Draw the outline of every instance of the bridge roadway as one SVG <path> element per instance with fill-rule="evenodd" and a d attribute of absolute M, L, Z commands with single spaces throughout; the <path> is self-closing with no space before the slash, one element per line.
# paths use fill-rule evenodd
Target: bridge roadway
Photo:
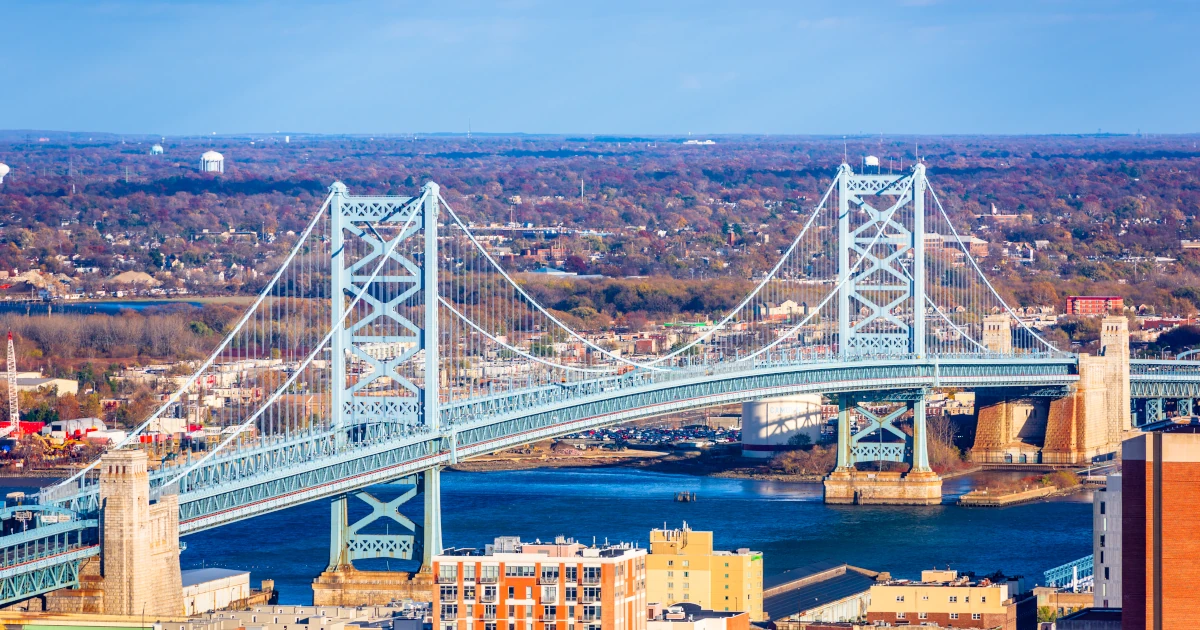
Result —
<path fill-rule="evenodd" d="M 368 426 L 339 441 L 328 429 L 280 441 L 252 444 L 210 459 L 178 484 L 181 536 L 319 499 L 329 498 L 470 457 L 593 428 L 686 410 L 802 393 L 887 392 L 939 387 L 977 388 L 1020 388 L 1063 392 L 1078 379 L 1078 362 L 1074 356 L 983 357 L 972 355 L 921 360 L 900 357 L 881 360 L 807 362 L 765 361 L 750 367 L 740 364 L 656 372 L 640 371 L 581 384 L 543 387 L 442 405 L 440 428 L 413 428 L 382 424 Z M 76 532 L 74 544 L 67 535 L 53 545 L 35 545 L 30 552 L 6 554 L 0 561 L 0 604 L 71 584 L 81 559 L 100 553 L 94 533 L 98 511 L 98 489 L 93 484 L 84 489 L 61 488 L 42 493 L 39 508 L 73 514 L 75 520 L 55 527 Z M 1134 361 L 1131 365 L 1131 384 L 1134 397 L 1200 397 L 1200 362 Z M 0 537 L 0 549 L 16 548 L 32 539 L 33 531 Z M 151 473 L 152 492 L 171 476 L 172 466 Z"/>

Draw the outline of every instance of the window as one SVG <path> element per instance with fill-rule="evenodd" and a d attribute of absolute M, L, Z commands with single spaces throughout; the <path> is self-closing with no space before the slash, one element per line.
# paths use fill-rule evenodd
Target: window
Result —
<path fill-rule="evenodd" d="M 972 613 L 972 620 L 980 620 L 981 618 L 981 614 L 979 613 Z"/>
<path fill-rule="evenodd" d="M 438 565 L 437 569 L 439 582 L 453 583 L 457 581 L 457 573 L 458 565 L 449 564 L 447 565 Z"/>
<path fill-rule="evenodd" d="M 724 587 L 725 590 L 727 590 L 729 589 L 729 585 L 727 584 L 725 584 Z"/>
<path fill-rule="evenodd" d="M 669 565 L 667 566 L 674 566 L 674 561 L 672 560 L 668 560 L 667 564 Z"/>
<path fill-rule="evenodd" d="M 921 599 L 924 601 L 928 601 L 929 597 L 928 595 L 922 595 Z"/>
<path fill-rule="evenodd" d="M 1106 580 L 1110 579 L 1110 575 L 1109 568 L 1110 567 L 1104 567 L 1104 579 Z"/>
<path fill-rule="evenodd" d="M 535 565 L 506 565 L 505 572 L 506 577 L 533 577 L 535 574 Z"/>
<path fill-rule="evenodd" d="M 682 566 L 687 567 L 689 566 L 689 562 L 688 560 L 684 560 L 683 562 L 682 560 Z"/>
<path fill-rule="evenodd" d="M 457 619 L 457 603 L 443 603 L 441 606 L 441 619 Z"/>
<path fill-rule="evenodd" d="M 497 630 L 497 624 L 494 622 L 486 622 L 484 625 L 484 630 Z"/>
<path fill-rule="evenodd" d="M 724 567 L 727 568 L 730 566 L 728 562 L 726 562 L 725 564 L 724 562 Z"/>
<path fill-rule="evenodd" d="M 557 566 L 546 567 L 544 565 L 541 570 L 541 580 L 548 582 L 555 582 L 558 580 L 559 570 Z"/>
<path fill-rule="evenodd" d="M 564 568 L 564 577 L 567 582 L 573 582 L 577 581 L 577 566 L 569 566 Z"/>
<path fill-rule="evenodd" d="M 541 600 L 544 602 L 557 602 L 557 592 L 558 588 L 555 586 L 543 586 L 541 590 Z"/>
<path fill-rule="evenodd" d="M 470 586 L 464 586 L 463 591 L 463 598 L 467 600 L 474 600 L 476 596 L 476 587 L 472 585 Z"/>
<path fill-rule="evenodd" d="M 484 565 L 480 567 L 480 581 L 489 582 L 494 582 L 498 579 L 499 569 L 498 565 Z"/>
<path fill-rule="evenodd" d="M 686 582 L 683 583 L 683 588 L 686 589 L 690 588 L 690 583 Z"/>
<path fill-rule="evenodd" d="M 576 601 L 577 597 L 577 587 L 565 587 L 565 593 L 564 597 L 566 601 L 571 602 Z"/>
<path fill-rule="evenodd" d="M 674 577 L 674 571 L 669 571 L 671 570 L 667 571 L 667 577 L 671 578 Z"/>
<path fill-rule="evenodd" d="M 897 612 L 895 616 L 896 616 L 897 619 L 905 619 L 906 617 L 906 613 L 904 612 Z"/>
<path fill-rule="evenodd" d="M 905 600 L 905 596 L 903 595 L 897 595 L 894 599 L 898 602 L 904 602 Z"/>
<path fill-rule="evenodd" d="M 465 564 L 462 566 L 463 572 L 462 570 L 464 580 L 475 580 L 475 572 L 476 566 L 473 564 Z"/>
<path fill-rule="evenodd" d="M 543 605 L 543 617 L 552 619 L 557 616 L 557 606 L 553 605 Z"/>
<path fill-rule="evenodd" d="M 683 573 L 683 577 L 689 577 L 689 573 L 688 571 L 684 571 Z"/>
<path fill-rule="evenodd" d="M 724 574 L 725 579 L 728 579 L 729 578 L 729 574 Z"/>
<path fill-rule="evenodd" d="M 986 603 L 986 596 L 981 596 L 981 603 Z"/>
<path fill-rule="evenodd" d="M 473 619 L 474 615 L 474 605 L 467 603 L 466 606 L 466 617 L 469 619 Z"/>
<path fill-rule="evenodd" d="M 949 618 L 953 620 L 957 620 L 959 617 L 958 613 L 949 613 Z"/>
<path fill-rule="evenodd" d="M 928 617 L 928 613 L 922 612 L 918 614 L 918 619 L 927 619 Z"/>
<path fill-rule="evenodd" d="M 1106 514 L 1106 503 L 1107 502 L 1101 501 L 1099 505 L 1099 512 L 1101 515 Z"/>
<path fill-rule="evenodd" d="M 525 590 L 525 599 L 532 599 L 532 587 L 526 585 Z"/>
<path fill-rule="evenodd" d="M 1099 560 L 1102 565 L 1104 562 L 1104 553 L 1103 549 L 1100 553 L 1100 558 Z"/>
<path fill-rule="evenodd" d="M 1101 548 L 1105 547 L 1105 535 L 1101 534 L 1099 538 L 1099 545 Z"/>
<path fill-rule="evenodd" d="M 597 566 L 590 566 L 586 567 L 583 567 L 583 579 L 584 583 L 599 584 L 601 577 L 601 567 Z"/>
<path fill-rule="evenodd" d="M 457 599 L 457 587 L 453 585 L 442 585 L 440 588 L 440 600 L 453 600 Z"/>
<path fill-rule="evenodd" d="M 515 605 L 508 605 L 508 617 L 510 620 L 516 617 L 516 609 Z"/>
<path fill-rule="evenodd" d="M 950 596 L 949 598 L 949 602 L 952 603 L 957 603 L 958 599 L 958 597 L 956 596 Z"/>
<path fill-rule="evenodd" d="M 507 597 L 510 599 L 515 599 L 515 587 L 509 585 L 508 589 L 508 593 Z"/>
<path fill-rule="evenodd" d="M 672 589 L 674 588 L 674 583 L 672 582 L 668 582 L 667 584 L 667 588 Z"/>
<path fill-rule="evenodd" d="M 684 593 L 683 599 L 685 600 L 689 600 L 690 599 L 690 595 L 688 593 Z"/>

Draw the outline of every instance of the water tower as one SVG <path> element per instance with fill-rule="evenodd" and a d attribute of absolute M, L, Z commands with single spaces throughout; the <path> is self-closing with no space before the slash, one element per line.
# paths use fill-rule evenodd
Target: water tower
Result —
<path fill-rule="evenodd" d="M 162 155 L 164 152 L 164 147 L 160 144 L 155 144 L 151 147 L 150 154 L 153 155 Z"/>
<path fill-rule="evenodd" d="M 11 169 L 7 164 L 0 163 L 0 184 L 2 184 L 5 176 L 9 173 Z"/>
<path fill-rule="evenodd" d="M 224 173 L 224 160 L 223 155 L 215 151 L 210 150 L 202 154 L 200 161 L 200 172 Z"/>

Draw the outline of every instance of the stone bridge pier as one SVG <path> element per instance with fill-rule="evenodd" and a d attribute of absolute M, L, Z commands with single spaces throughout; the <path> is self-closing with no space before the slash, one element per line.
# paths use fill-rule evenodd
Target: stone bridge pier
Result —
<path fill-rule="evenodd" d="M 45 606 L 50 611 L 132 616 L 144 616 L 149 621 L 164 618 L 178 618 L 184 614 L 179 553 L 179 504 L 177 495 L 164 495 L 156 501 L 151 501 L 146 452 L 139 450 L 119 450 L 103 454 L 99 466 L 101 553 L 99 559 L 91 559 L 81 568 L 80 587 L 47 593 Z"/>
<path fill-rule="evenodd" d="M 1063 398 L 1051 398 L 1010 391 L 982 389 L 976 395 L 977 430 L 971 456 L 973 461 L 986 464 L 1027 464 L 1076 465 L 1089 463 L 1094 456 L 1117 451 L 1125 432 L 1132 429 L 1129 374 L 1130 358 L 1128 324 L 1123 316 L 1104 317 L 1101 334 L 1101 350 L 1098 356 L 1084 354 L 1079 356 L 1079 380 Z M 989 316 L 985 323 L 985 343 L 993 352 L 1011 351 L 1008 316 Z"/>

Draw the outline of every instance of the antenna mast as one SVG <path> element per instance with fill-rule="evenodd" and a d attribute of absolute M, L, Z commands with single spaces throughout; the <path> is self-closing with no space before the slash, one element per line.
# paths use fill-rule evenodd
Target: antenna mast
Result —
<path fill-rule="evenodd" d="M 9 425 L 13 431 L 19 434 L 20 430 L 16 380 L 16 365 L 14 344 L 11 331 L 9 331 L 7 338 L 7 386 L 9 409 Z"/>

